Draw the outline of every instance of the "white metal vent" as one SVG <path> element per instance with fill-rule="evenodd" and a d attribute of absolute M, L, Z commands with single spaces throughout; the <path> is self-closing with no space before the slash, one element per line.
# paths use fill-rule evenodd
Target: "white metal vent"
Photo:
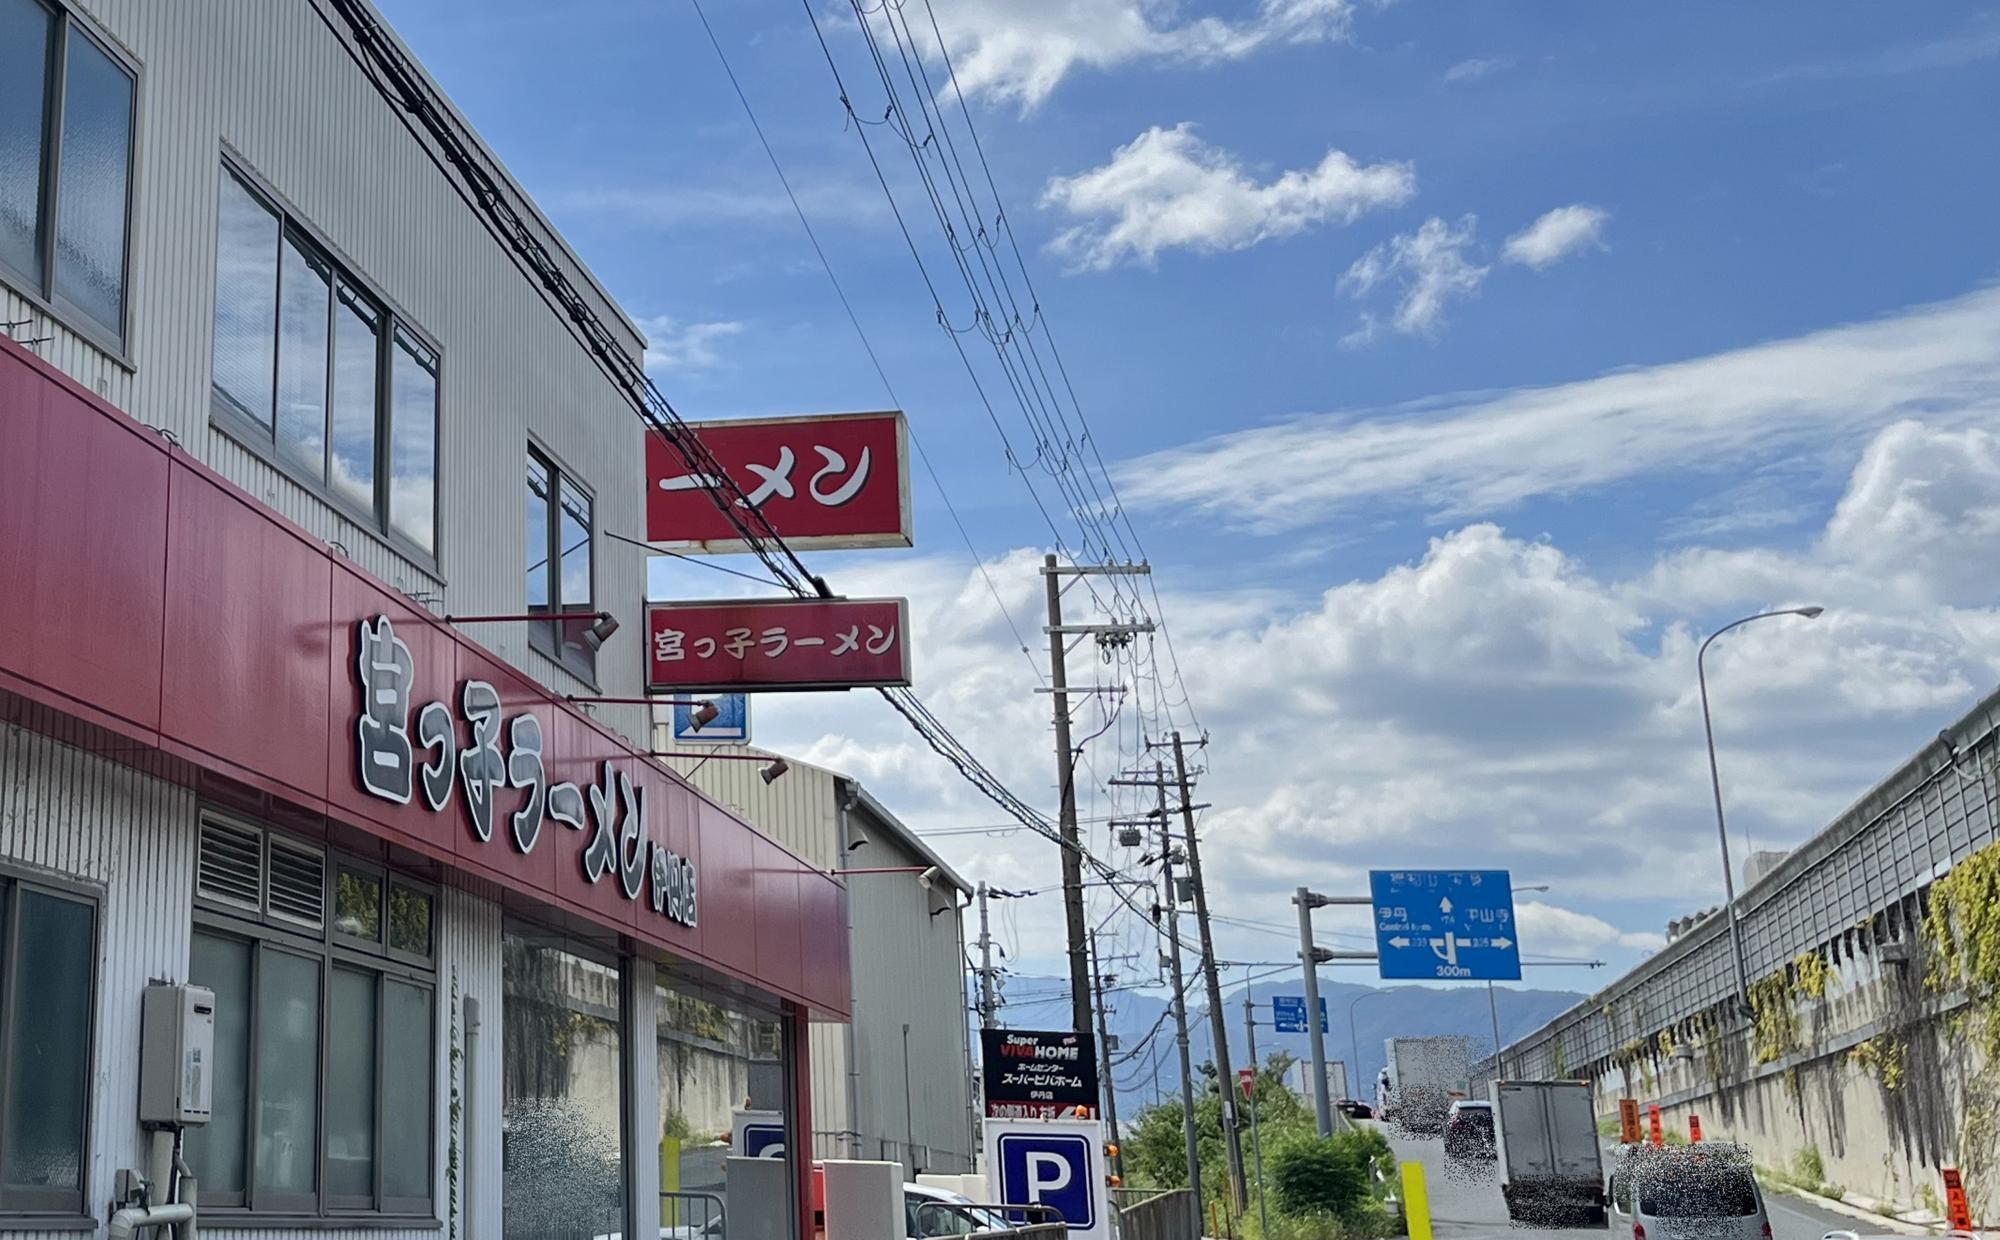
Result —
<path fill-rule="evenodd" d="M 260 910 L 262 903 L 261 832 L 207 819 L 201 822 L 198 855 L 197 892 L 202 896 L 254 911 Z"/>
<path fill-rule="evenodd" d="M 273 916 L 315 929 L 324 926 L 326 859 L 322 852 L 305 848 L 274 837 L 270 844 L 269 869 L 269 911 Z"/>

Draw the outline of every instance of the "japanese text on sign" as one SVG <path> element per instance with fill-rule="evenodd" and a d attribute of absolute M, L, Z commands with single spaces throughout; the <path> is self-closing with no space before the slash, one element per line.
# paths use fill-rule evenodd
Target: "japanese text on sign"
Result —
<path fill-rule="evenodd" d="M 654 690 L 838 688 L 907 684 L 909 680 L 905 604 L 897 599 L 782 599 L 713 603 L 652 604 L 648 610 L 648 686 Z"/>
<path fill-rule="evenodd" d="M 910 545 L 905 423 L 898 412 L 698 423 L 689 427 L 708 459 L 691 458 L 659 436 L 648 437 L 648 538 L 657 543 L 700 546 L 713 551 L 746 550 L 738 522 L 753 512 L 794 546 L 816 548 Z M 719 507 L 718 493 L 734 495 Z"/>
<path fill-rule="evenodd" d="M 410 651 L 385 615 L 360 622 L 356 669 L 363 693 L 356 728 L 359 783 L 368 795 L 407 805 L 420 788 L 426 806 L 435 813 L 447 809 L 455 790 L 462 791 L 471 834 L 484 844 L 492 839 L 499 788 L 525 791 L 517 809 L 505 815 L 513 847 L 523 855 L 533 852 L 547 818 L 590 836 L 580 864 L 592 884 L 612 875 L 627 899 L 639 899 L 650 877 L 652 911 L 688 928 L 697 925 L 697 873 L 692 862 L 649 838 L 645 790 L 607 759 L 599 782 L 584 790 L 572 782 L 548 782 L 540 719 L 525 712 L 503 721 L 499 693 L 489 682 L 468 679 L 460 687 L 460 714 L 470 730 L 469 742 L 458 733 L 458 721 L 444 701 L 430 701 L 417 710 L 414 738 L 409 728 L 414 667 Z"/>

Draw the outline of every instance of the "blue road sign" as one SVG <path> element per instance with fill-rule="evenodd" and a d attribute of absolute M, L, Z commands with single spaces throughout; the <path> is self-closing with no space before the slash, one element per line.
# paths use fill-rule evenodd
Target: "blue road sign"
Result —
<path fill-rule="evenodd" d="M 1277 995 L 1272 997 L 1274 1030 L 1279 1033 L 1307 1033 L 1308 1029 L 1304 996 Z M 1326 998 L 1320 997 L 1319 1004 L 1320 1030 L 1323 1034 L 1329 1032 Z"/>
<path fill-rule="evenodd" d="M 752 1124 L 745 1127 L 745 1156 L 756 1158 L 781 1158 L 785 1156 L 784 1144 L 785 1136 L 782 1125 L 770 1125 Z"/>
<path fill-rule="evenodd" d="M 1521 971 L 1509 872 L 1502 870 L 1467 871 L 1370 871 L 1381 978 L 1388 979 L 1519 980 Z"/>
<path fill-rule="evenodd" d="M 1071 1232 L 1092 1232 L 1097 1226 L 1096 1203 L 1099 1189 L 1092 1182 L 1092 1143 L 1086 1135 L 1055 1133 L 1045 1135 L 1013 1132 L 1001 1135 L 996 1142 L 1000 1201 L 1008 1204 L 1045 1205 L 1057 1209 Z"/>

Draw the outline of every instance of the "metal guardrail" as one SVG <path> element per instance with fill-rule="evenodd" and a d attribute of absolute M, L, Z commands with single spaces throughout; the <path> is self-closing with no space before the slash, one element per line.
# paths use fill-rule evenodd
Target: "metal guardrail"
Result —
<path fill-rule="evenodd" d="M 717 1193 L 697 1191 L 660 1191 L 659 1196 L 662 1234 L 672 1233 L 695 1240 L 726 1240 L 726 1204 L 724 1198 Z"/>
<path fill-rule="evenodd" d="M 1150 1193 L 1128 1205 L 1119 1202 L 1119 1240 L 1201 1240 L 1194 1215 L 1193 1196 L 1190 1190 L 1184 1188 Z M 1114 1194 L 1134 1194 L 1146 1190 L 1114 1190 Z"/>

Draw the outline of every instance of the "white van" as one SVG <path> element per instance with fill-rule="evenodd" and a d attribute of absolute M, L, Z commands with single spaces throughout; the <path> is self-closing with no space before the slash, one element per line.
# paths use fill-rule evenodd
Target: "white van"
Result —
<path fill-rule="evenodd" d="M 1742 1147 L 1728 1142 L 1706 1142 L 1684 1147 L 1621 1146 L 1609 1179 L 1610 1224 L 1615 1240 L 1718 1240 L 1771 1240 L 1772 1231 L 1761 1190 L 1756 1182 L 1748 1152 Z"/>

